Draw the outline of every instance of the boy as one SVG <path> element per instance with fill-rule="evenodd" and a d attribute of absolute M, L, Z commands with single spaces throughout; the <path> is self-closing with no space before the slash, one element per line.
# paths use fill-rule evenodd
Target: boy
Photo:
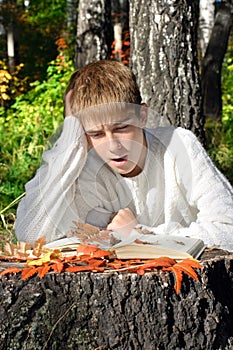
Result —
<path fill-rule="evenodd" d="M 135 77 L 129 68 L 118 62 L 102 60 L 88 65 L 73 74 L 66 92 L 65 103 L 65 119 L 62 133 L 52 149 L 43 153 L 44 163 L 37 172 L 36 176 L 26 186 L 26 195 L 17 208 L 16 233 L 19 240 L 34 242 L 39 236 L 46 236 L 47 242 L 63 237 L 71 229 L 73 220 L 86 222 L 117 233 L 121 239 L 126 239 L 137 225 L 148 228 L 154 233 L 196 237 L 203 239 L 207 246 L 217 245 L 222 248 L 233 251 L 233 190 L 227 180 L 216 168 L 192 132 L 181 128 L 166 127 L 150 130 L 145 128 L 147 116 L 146 106 L 142 104 Z"/>

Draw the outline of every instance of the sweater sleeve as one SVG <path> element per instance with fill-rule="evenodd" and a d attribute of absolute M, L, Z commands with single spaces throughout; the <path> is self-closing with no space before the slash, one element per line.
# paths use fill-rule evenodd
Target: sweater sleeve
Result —
<path fill-rule="evenodd" d="M 42 157 L 43 163 L 36 173 L 35 177 L 26 184 L 26 195 L 21 201 L 17 209 L 17 214 L 15 228 L 17 238 L 22 241 L 28 241 L 32 243 L 40 237 L 45 236 L 47 242 L 57 239 L 65 235 L 72 225 L 72 221 L 79 216 L 75 203 L 75 199 L 76 181 L 86 161 L 87 149 L 87 141 L 79 120 L 73 116 L 65 117 L 62 133 L 59 138 L 51 149 L 44 152 Z"/>
<path fill-rule="evenodd" d="M 179 128 L 175 132 L 176 136 L 169 146 L 172 149 L 176 148 L 174 156 L 175 180 L 170 188 L 177 186 L 184 199 L 184 202 L 188 203 L 190 210 L 195 213 L 195 219 L 186 227 L 182 224 L 182 220 L 177 218 L 169 221 L 157 227 L 150 227 L 142 226 L 154 232 L 161 234 L 170 234 L 194 237 L 202 239 L 208 247 L 216 245 L 223 249 L 233 251 L 233 189 L 228 181 L 213 163 L 200 143 L 192 132 Z M 182 213 L 182 203 L 178 203 L 179 208 Z M 172 168 L 169 173 L 173 173 Z M 180 141 L 176 142 L 177 138 Z"/>

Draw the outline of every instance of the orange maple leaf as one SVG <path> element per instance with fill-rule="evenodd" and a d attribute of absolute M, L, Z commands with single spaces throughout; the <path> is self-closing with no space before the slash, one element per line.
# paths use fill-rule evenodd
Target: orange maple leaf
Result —
<path fill-rule="evenodd" d="M 182 280 L 183 280 L 183 274 L 181 273 L 184 273 L 188 275 L 192 278 L 196 280 L 198 280 L 198 276 L 196 272 L 195 273 L 194 268 L 198 268 L 200 269 L 204 267 L 200 264 L 199 264 L 197 260 L 190 258 L 186 259 L 182 260 L 184 261 L 179 262 L 172 266 L 165 268 L 163 268 L 163 271 L 171 271 L 174 273 L 176 280 L 174 287 L 175 290 L 177 294 L 180 292 Z"/>
<path fill-rule="evenodd" d="M 33 265 L 33 267 L 24 268 L 22 271 L 21 276 L 22 280 L 25 280 L 31 277 L 37 272 L 37 267 L 36 269 Z"/>
<path fill-rule="evenodd" d="M 175 265 L 169 268 L 169 270 L 173 272 L 175 276 L 175 280 L 174 289 L 177 295 L 180 291 L 183 278 L 183 276 L 182 272 L 179 267 L 178 267 Z"/>
<path fill-rule="evenodd" d="M 58 260 L 59 261 L 55 262 L 51 265 L 50 264 L 51 270 L 52 268 L 55 272 L 60 273 L 62 272 L 64 267 L 64 263 Z"/>
<path fill-rule="evenodd" d="M 146 274 L 145 273 L 145 269 L 140 267 L 136 270 L 137 274 L 142 275 Z"/>
<path fill-rule="evenodd" d="M 77 251 L 80 254 L 90 255 L 97 251 L 98 249 L 98 245 L 94 245 L 82 244 L 82 243 L 78 246 Z"/>
<path fill-rule="evenodd" d="M 108 257 L 112 254 L 108 251 L 106 250 L 97 249 L 99 250 L 94 251 L 92 255 L 94 259 L 95 258 L 101 258 Z"/>
<path fill-rule="evenodd" d="M 94 267 L 98 267 L 105 264 L 105 261 L 101 259 L 90 258 L 92 259 L 88 260 L 89 265 L 96 266 Z"/>
<path fill-rule="evenodd" d="M 168 257 L 161 257 L 152 260 L 148 262 L 143 264 L 142 267 L 145 269 L 149 269 L 157 267 L 166 267 L 173 266 L 176 262 L 177 261 L 173 259 Z"/>
<path fill-rule="evenodd" d="M 1 276 L 8 274 L 17 273 L 23 270 L 21 269 L 23 268 L 10 267 L 5 269 L 0 273 L 0 277 Z"/>
<path fill-rule="evenodd" d="M 46 274 L 47 274 L 51 267 L 48 263 L 45 263 L 44 265 L 37 267 L 37 272 L 41 280 Z"/>

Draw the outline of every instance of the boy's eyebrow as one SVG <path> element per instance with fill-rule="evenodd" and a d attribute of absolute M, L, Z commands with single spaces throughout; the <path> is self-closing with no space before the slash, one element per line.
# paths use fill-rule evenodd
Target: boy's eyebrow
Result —
<path fill-rule="evenodd" d="M 102 131 L 102 129 L 98 129 L 100 130 L 85 130 L 85 133 L 92 134 L 94 134 Z"/>

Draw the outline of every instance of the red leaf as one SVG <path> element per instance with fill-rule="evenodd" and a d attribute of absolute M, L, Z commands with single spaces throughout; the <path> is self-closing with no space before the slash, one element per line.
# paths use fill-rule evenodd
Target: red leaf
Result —
<path fill-rule="evenodd" d="M 101 259 L 97 259 L 93 258 L 88 261 L 89 265 L 93 266 L 98 267 L 105 264 L 105 261 Z"/>
<path fill-rule="evenodd" d="M 143 269 L 152 269 L 157 267 L 161 267 L 166 268 L 174 265 L 177 262 L 173 259 L 168 257 L 159 257 L 161 258 L 154 259 L 147 263 L 144 263 L 142 266 Z"/>
<path fill-rule="evenodd" d="M 61 273 L 64 267 L 64 263 L 59 261 L 55 263 L 51 265 L 50 264 L 51 270 L 52 268 L 55 272 L 60 273 Z"/>
<path fill-rule="evenodd" d="M 194 268 L 203 268 L 203 266 L 199 264 L 196 260 L 192 259 L 186 259 L 170 267 L 163 269 L 164 271 L 169 270 L 167 271 L 172 271 L 175 275 L 176 281 L 174 287 L 175 290 L 177 294 L 178 294 L 181 288 L 181 285 L 183 278 L 182 272 L 188 275 L 192 278 L 196 280 L 198 279 L 198 277 L 196 273 L 193 269 Z"/>
<path fill-rule="evenodd" d="M 182 262 L 182 265 L 187 264 L 190 266 L 194 267 L 192 268 L 197 268 L 202 269 L 203 267 L 204 266 L 200 264 L 196 259 L 188 258 L 186 260 L 185 258 Z"/>
<path fill-rule="evenodd" d="M 17 273 L 23 270 L 20 268 L 12 267 L 8 267 L 10 268 L 7 268 L 0 273 L 0 276 L 7 275 L 5 274 Z"/>
<path fill-rule="evenodd" d="M 143 241 L 139 239 L 135 239 L 134 242 L 135 243 L 140 244 L 149 245 L 152 243 L 144 241 Z"/>
<path fill-rule="evenodd" d="M 199 264 L 196 260 L 190 259 L 186 259 L 180 262 L 175 265 L 176 266 L 181 269 L 181 270 L 192 278 L 196 280 L 198 279 L 198 277 L 196 273 L 193 269 L 194 268 L 203 268 L 203 266 Z"/>
<path fill-rule="evenodd" d="M 120 261 L 116 260 L 112 261 L 114 262 L 109 262 L 108 265 L 108 267 L 110 267 L 114 269 L 120 269 L 122 267 L 122 263 Z"/>
<path fill-rule="evenodd" d="M 95 258 L 102 258 L 110 256 L 112 254 L 108 251 L 99 249 L 97 251 L 93 252 L 93 255 L 91 255 Z"/>
<path fill-rule="evenodd" d="M 145 270 L 140 267 L 136 270 L 137 274 L 142 275 L 144 275 L 145 274 Z"/>
<path fill-rule="evenodd" d="M 50 269 L 50 265 L 47 263 L 37 268 L 37 271 L 40 278 L 41 279 L 47 274 Z"/>
<path fill-rule="evenodd" d="M 183 279 L 182 271 L 175 265 L 171 267 L 169 267 L 169 270 L 173 272 L 175 276 L 175 283 L 174 287 L 176 294 L 179 294 L 181 288 L 181 284 Z"/>
<path fill-rule="evenodd" d="M 21 276 L 22 280 L 25 280 L 31 277 L 37 272 L 37 267 L 36 269 L 33 265 L 33 267 L 24 268 L 22 271 Z"/>
<path fill-rule="evenodd" d="M 90 255 L 97 251 L 98 249 L 98 245 L 92 245 L 80 244 L 77 249 L 77 252 L 80 253 L 88 255 Z"/>

